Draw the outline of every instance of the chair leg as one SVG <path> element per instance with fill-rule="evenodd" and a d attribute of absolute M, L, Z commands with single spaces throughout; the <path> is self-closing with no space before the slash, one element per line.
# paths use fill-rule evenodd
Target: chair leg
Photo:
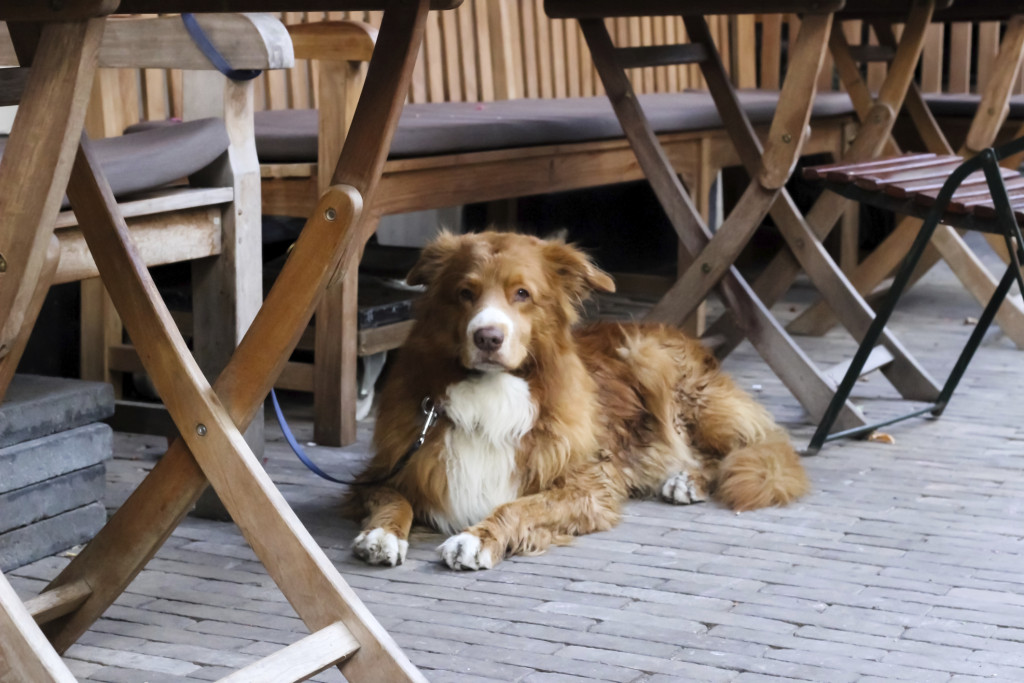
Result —
<path fill-rule="evenodd" d="M 257 413 L 314 312 L 315 304 L 335 269 L 350 264 L 366 238 L 358 232 L 363 193 L 372 198 L 408 87 L 430 2 L 419 0 L 386 12 L 369 73 L 378 74 L 364 90 L 356 116 L 358 133 L 351 136 L 336 172 L 337 182 L 324 194 L 254 322 L 211 390 L 187 353 L 165 310 L 160 308 L 145 270 L 138 266 L 107 188 L 90 186 L 98 182 L 87 154 L 80 155 L 80 163 L 89 164 L 68 190 L 77 211 L 83 213 L 83 224 L 93 226 L 87 237 L 105 276 L 117 278 L 112 289 L 127 327 L 139 337 L 136 342 L 187 443 L 179 438 L 146 480 L 95 539 L 50 585 L 61 586 L 85 578 L 94 593 L 74 612 L 47 627 L 58 649 L 68 647 L 115 599 L 158 548 L 205 485 L 205 470 L 264 565 L 311 629 L 319 629 L 341 618 L 361 645 L 342 670 L 350 680 L 424 680 L 346 584 L 288 508 L 230 423 L 245 427 Z"/>
<path fill-rule="evenodd" d="M 345 269 L 343 275 L 332 280 L 324 294 L 316 312 L 314 350 L 314 441 L 321 445 L 338 447 L 355 443 L 357 435 L 358 362 L 358 267 L 365 244 L 361 244 L 358 255 Z M 368 237 L 376 231 L 380 216 L 368 215 L 361 220 L 360 233 Z"/>
<path fill-rule="evenodd" d="M 356 407 L 358 375 L 357 343 L 358 339 L 358 257 L 343 276 L 329 285 L 317 309 L 315 322 L 314 377 L 314 439 L 318 444 L 328 446 L 343 446 L 354 442 L 356 438 Z"/>
<path fill-rule="evenodd" d="M 123 328 L 119 317 L 101 281 L 97 278 L 91 278 L 80 283 L 81 301 L 80 344 L 80 376 L 84 379 L 114 384 L 115 396 L 121 397 L 120 372 L 111 372 L 108 351 L 112 345 L 121 343 Z"/>
<path fill-rule="evenodd" d="M 21 681 L 35 683 L 73 683 L 76 679 L 52 647 L 4 576 L 0 572 L 0 681 Z"/>

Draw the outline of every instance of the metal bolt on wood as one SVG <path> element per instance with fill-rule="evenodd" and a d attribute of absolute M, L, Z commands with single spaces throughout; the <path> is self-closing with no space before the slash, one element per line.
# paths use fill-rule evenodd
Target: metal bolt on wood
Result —
<path fill-rule="evenodd" d="M 197 435 L 201 437 L 205 436 L 207 433 L 207 427 L 203 424 L 197 424 L 196 431 Z"/>
<path fill-rule="evenodd" d="M 324 216 L 327 221 L 334 221 L 337 216 L 337 211 L 333 208 L 327 208 L 324 213 Z"/>

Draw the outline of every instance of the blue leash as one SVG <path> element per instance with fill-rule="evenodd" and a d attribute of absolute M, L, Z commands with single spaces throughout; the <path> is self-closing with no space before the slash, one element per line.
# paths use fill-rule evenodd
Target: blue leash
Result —
<path fill-rule="evenodd" d="M 431 399 L 425 398 L 422 405 L 422 409 L 425 416 L 423 428 L 420 435 L 408 450 L 395 464 L 387 475 L 376 479 L 360 481 L 337 479 L 326 473 L 310 459 L 294 436 L 283 414 L 275 391 L 271 389 L 270 395 L 277 419 L 287 442 L 300 461 L 313 473 L 326 480 L 346 486 L 366 486 L 382 484 L 394 477 L 401 470 L 424 443 L 428 432 L 441 413 L 441 409 L 436 406 Z"/>
<path fill-rule="evenodd" d="M 343 485 L 359 485 L 355 482 L 337 479 L 326 473 L 311 460 L 297 441 L 289 427 L 281 409 L 275 392 L 272 388 L 270 394 L 278 422 L 282 430 L 285 439 L 293 451 L 302 463 L 315 474 L 326 480 Z"/>
<path fill-rule="evenodd" d="M 182 13 L 181 18 L 186 29 L 195 44 L 216 69 L 230 79 L 238 81 L 244 81 L 253 79 L 261 74 L 261 70 L 240 69 L 238 70 L 231 68 L 227 61 L 212 43 L 195 18 L 194 14 L 188 13 Z"/>

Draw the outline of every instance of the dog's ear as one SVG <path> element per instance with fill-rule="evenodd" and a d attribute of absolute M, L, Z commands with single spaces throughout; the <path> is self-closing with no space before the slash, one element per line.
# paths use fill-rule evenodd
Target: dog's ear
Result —
<path fill-rule="evenodd" d="M 572 246 L 559 241 L 552 241 L 544 245 L 544 257 L 557 274 L 566 284 L 568 289 L 581 297 L 593 290 L 604 292 L 615 292 L 615 285 L 613 279 L 606 273 L 593 264 L 589 257 L 579 250 Z"/>
<path fill-rule="evenodd" d="M 447 231 L 442 231 L 434 241 L 424 247 L 418 260 L 406 276 L 406 282 L 410 285 L 430 285 L 436 278 L 442 269 L 445 263 L 458 249 L 460 242 L 459 237 Z"/>

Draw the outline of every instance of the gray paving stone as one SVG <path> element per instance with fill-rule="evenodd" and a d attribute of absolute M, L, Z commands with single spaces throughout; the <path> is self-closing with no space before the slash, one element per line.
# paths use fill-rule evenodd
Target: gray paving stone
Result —
<path fill-rule="evenodd" d="M 893 427 L 895 446 L 850 441 L 829 444 L 818 457 L 805 460 L 815 491 L 790 507 L 736 515 L 715 504 L 675 508 L 655 501 L 629 502 L 621 525 L 610 532 L 590 535 L 536 557 L 513 557 L 491 572 L 451 572 L 439 564 L 435 547 L 444 536 L 415 530 L 407 564 L 395 569 L 368 567 L 352 557 L 349 545 L 359 526 L 337 517 L 342 490 L 324 485 L 299 467 L 271 426 L 265 468 L 356 592 L 430 680 L 562 682 L 608 679 L 642 683 L 717 680 L 740 681 L 977 681 L 979 670 L 1008 681 L 1024 680 L 1023 578 L 1024 478 L 1024 425 L 1017 414 L 1024 401 L 1022 353 L 997 335 L 989 335 L 959 393 L 940 421 L 913 420 Z M 260 657 L 307 633 L 232 524 L 187 519 L 172 535 L 169 545 L 85 640 L 147 657 L 157 653 L 210 661 L 209 649 Z M 763 384 L 760 397 L 802 443 L 811 436 L 801 411 L 746 343 L 725 360 L 745 385 Z M 955 309 L 947 290 L 929 284 L 939 268 L 914 289 L 925 311 L 894 322 L 915 331 L 905 342 L 929 345 L 963 337 L 961 325 L 937 322 L 934 312 Z M 111 474 L 123 492 L 156 458 L 127 440 Z M 360 424 L 363 441 L 350 449 L 317 448 L 317 455 L 339 471 L 354 471 L 366 457 L 370 422 Z M 11 575 L 17 591 L 37 590 L 67 563 L 65 558 L 48 558 Z M 838 330 L 823 339 L 799 340 L 817 361 L 840 360 L 854 345 Z M 144 680 L 138 670 L 71 657 L 89 680 Z M 865 402 L 869 414 L 894 410 L 893 393 L 879 376 L 857 386 L 858 395 L 885 397 Z M 192 660 L 188 680 L 216 680 L 231 668 Z M 312 435 L 308 404 L 297 403 L 299 429 Z M 333 668 L 316 680 L 341 681 Z M 926 350 L 928 364 L 945 356 Z"/>
<path fill-rule="evenodd" d="M 568 653 L 572 648 L 560 647 L 558 653 L 546 655 L 538 654 L 524 658 L 519 652 L 502 648 L 487 648 L 479 646 L 473 646 L 460 653 L 463 657 L 494 661 L 507 664 L 528 663 L 531 668 L 546 672 L 568 674 L 601 681 L 614 681 L 622 683 L 635 679 L 637 672 L 628 666 L 622 666 L 615 662 L 605 662 L 571 657 Z"/>
<path fill-rule="evenodd" d="M 137 678 L 148 677 L 152 674 L 160 674 L 180 676 L 196 671 L 199 667 L 192 663 L 163 657 L 145 655 L 119 650 L 114 650 L 92 646 L 75 644 L 68 649 L 66 656 L 70 658 L 108 665 L 135 671 Z"/>
<path fill-rule="evenodd" d="M 5 572 L 42 557 L 67 550 L 92 538 L 106 522 L 106 512 L 102 502 L 94 502 L 89 504 L 4 533 L 0 534 L 0 570 Z"/>
<path fill-rule="evenodd" d="M 105 477 L 105 468 L 101 463 L 0 494 L 0 533 L 18 528 L 95 502 L 102 501 L 106 484 Z"/>
<path fill-rule="evenodd" d="M 467 676 L 476 676 L 478 680 L 519 681 L 533 671 L 525 666 L 518 666 L 496 662 L 490 659 L 482 659 L 461 655 L 453 656 L 441 655 L 410 650 L 408 654 L 418 666 L 424 669 L 435 669 L 441 672 L 445 672 Z"/>
<path fill-rule="evenodd" d="M 545 642 L 563 644 L 572 644 L 601 649 L 622 651 L 655 656 L 671 657 L 678 649 L 678 643 L 656 642 L 639 637 L 627 637 L 600 632 L 579 631 L 532 624 L 517 623 L 509 626 L 502 632 Z M 683 633 L 676 632 L 680 635 L 691 635 Z"/>
<path fill-rule="evenodd" d="M 507 649 L 517 651 L 530 658 L 538 654 L 549 654 L 561 648 L 561 644 L 555 644 L 544 640 L 522 637 L 509 633 L 498 633 L 454 626 L 444 626 L 433 623 L 407 621 L 397 625 L 393 630 L 397 633 L 403 633 L 449 640 L 453 642 Z"/>
<path fill-rule="evenodd" d="M 0 482 L 0 493 L 6 493 L 62 475 L 102 463 L 112 457 L 112 432 L 109 426 L 102 424 L 90 424 L 0 448 L 0 469 L 5 473 Z"/>
<path fill-rule="evenodd" d="M 62 378 L 20 374 L 14 376 L 0 408 L 0 448 L 36 439 L 51 434 L 64 431 L 99 421 L 113 414 L 114 408 L 113 390 L 109 384 Z"/>

